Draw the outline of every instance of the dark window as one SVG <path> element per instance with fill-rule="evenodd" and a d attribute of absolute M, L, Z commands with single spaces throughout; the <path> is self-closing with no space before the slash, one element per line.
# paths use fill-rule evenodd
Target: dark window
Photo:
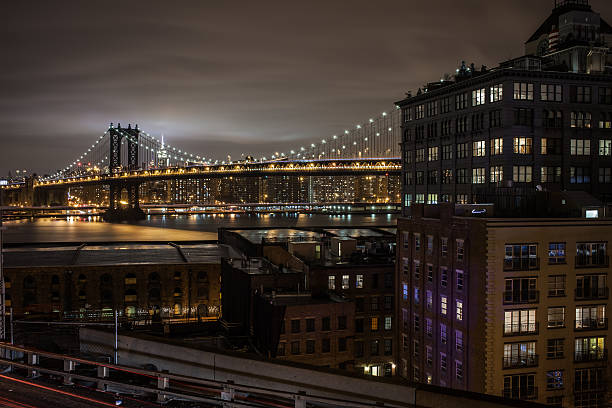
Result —
<path fill-rule="evenodd" d="M 470 150 L 468 146 L 468 143 L 460 143 L 458 144 L 457 145 L 457 157 L 458 159 L 467 158 L 469 154 Z"/>
<path fill-rule="evenodd" d="M 307 340 L 306 343 L 306 352 L 307 354 L 311 354 L 315 353 L 315 340 Z"/>
<path fill-rule="evenodd" d="M 372 356 L 376 356 L 379 355 L 379 340 L 372 340 L 371 343 L 371 348 L 370 353 Z"/>
<path fill-rule="evenodd" d="M 533 109 L 529 109 L 519 108 L 520 109 L 515 109 L 515 125 L 524 126 L 533 126 Z"/>
<path fill-rule="evenodd" d="M 330 317 L 323 317 L 322 320 L 322 331 L 330 331 L 331 329 L 330 321 Z"/>
<path fill-rule="evenodd" d="M 393 288 L 393 281 L 394 275 L 392 272 L 388 272 L 384 274 L 384 286 L 386 289 L 390 289 Z"/>
<path fill-rule="evenodd" d="M 612 104 L 612 88 L 599 88 L 599 103 L 602 104 Z"/>
<path fill-rule="evenodd" d="M 362 318 L 357 318 L 359 319 L 355 319 L 355 332 L 358 333 L 363 333 L 364 331 L 364 319 Z"/>
<path fill-rule="evenodd" d="M 315 331 L 315 319 L 313 318 L 308 318 L 310 319 L 306 319 L 306 330 L 307 332 L 311 332 Z"/>
<path fill-rule="evenodd" d="M 343 330 L 347 328 L 347 317 L 345 316 L 338 316 L 338 330 Z"/>
<path fill-rule="evenodd" d="M 322 353 L 326 353 L 330 352 L 330 339 L 328 338 L 324 338 L 326 339 L 322 339 L 321 345 L 322 349 Z"/>
<path fill-rule="evenodd" d="M 392 355 L 392 339 L 385 339 L 384 342 L 384 354 L 387 355 Z"/>
<path fill-rule="evenodd" d="M 279 343 L 277 354 L 277 356 L 285 356 L 285 348 L 286 344 L 284 343 Z"/>
<path fill-rule="evenodd" d="M 384 309 L 387 310 L 391 310 L 393 307 L 393 296 L 385 296 L 384 299 Z"/>
<path fill-rule="evenodd" d="M 364 298 L 360 297 L 355 299 L 355 311 L 358 312 L 363 312 L 364 310 Z"/>
<path fill-rule="evenodd" d="M 338 351 L 341 352 L 346 351 L 347 349 L 347 341 L 346 337 L 342 337 L 338 338 Z"/>
<path fill-rule="evenodd" d="M 490 128 L 494 128 L 501 127 L 502 125 L 501 110 L 496 110 L 489 112 L 489 126 Z"/>
<path fill-rule="evenodd" d="M 372 282 L 371 288 L 373 289 L 377 289 L 378 287 L 378 275 L 377 273 L 373 273 L 371 276 Z"/>
<path fill-rule="evenodd" d="M 352 344 L 354 344 L 354 351 L 355 357 L 359 358 L 364 356 L 364 343 L 361 341 L 356 341 Z"/>
<path fill-rule="evenodd" d="M 299 333 L 301 329 L 300 326 L 301 321 L 299 320 L 291 320 L 291 332 L 294 333 Z"/>
<path fill-rule="evenodd" d="M 295 342 L 291 342 L 291 353 L 296 355 L 299 354 L 300 354 L 300 342 L 298 341 L 293 341 Z"/>

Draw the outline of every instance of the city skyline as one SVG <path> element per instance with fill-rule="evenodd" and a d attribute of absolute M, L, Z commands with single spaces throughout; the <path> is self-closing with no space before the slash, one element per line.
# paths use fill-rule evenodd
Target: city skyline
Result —
<path fill-rule="evenodd" d="M 451 71 L 463 60 L 491 66 L 520 53 L 525 34 L 535 29 L 551 6 L 548 2 L 526 8 L 527 2 L 497 3 L 500 14 L 513 17 L 491 22 L 474 1 L 451 6 L 469 12 L 478 24 L 469 24 L 443 2 L 405 6 L 392 2 L 376 6 L 353 2 L 349 12 L 340 4 L 333 6 L 316 4 L 314 9 L 269 3 L 255 7 L 248 5 L 238 14 L 219 4 L 175 10 L 155 3 L 142 11 L 137 5 L 124 6 L 110 18 L 117 23 L 108 25 L 107 10 L 92 6 L 86 10 L 68 2 L 61 7 L 29 9 L 12 4 L 4 35 L 11 58 L 0 74 L 6 92 L 0 103 L 6 107 L 0 117 L 3 150 L 0 175 L 21 167 L 42 174 L 64 165 L 111 121 L 139 123 L 141 127 L 191 151 L 204 151 L 221 159 L 228 152 L 236 159 L 242 154 L 262 154 L 327 137 L 392 107 L 392 101 L 438 76 Z M 593 5 L 604 15 L 610 14 L 611 5 L 595 1 Z M 458 31 L 466 41 L 455 43 Z M 434 14 L 441 6 L 449 12 Z M 496 35 L 482 35 L 494 30 Z"/>

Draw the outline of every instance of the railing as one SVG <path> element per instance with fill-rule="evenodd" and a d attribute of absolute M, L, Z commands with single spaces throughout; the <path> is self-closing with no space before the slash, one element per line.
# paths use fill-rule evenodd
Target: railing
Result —
<path fill-rule="evenodd" d="M 530 335 L 534 335 L 538 334 L 539 330 L 539 322 L 532 322 L 530 323 L 503 324 L 503 336 L 507 337 L 512 336 Z"/>
<path fill-rule="evenodd" d="M 534 400 L 538 398 L 538 387 L 525 387 L 527 388 L 513 389 L 503 389 L 503 397 L 506 398 L 511 399 L 530 400 Z"/>
<path fill-rule="evenodd" d="M 516 304 L 539 303 L 539 290 L 528 290 L 526 291 L 503 291 L 503 304 Z"/>
<path fill-rule="evenodd" d="M 575 261 L 575 268 L 600 268 L 609 266 L 609 255 L 596 255 L 588 257 L 584 256 L 576 256 Z"/>
<path fill-rule="evenodd" d="M 587 300 L 604 299 L 608 299 L 609 295 L 609 287 L 604 287 L 600 288 L 575 288 L 575 300 Z"/>
<path fill-rule="evenodd" d="M 523 258 L 513 258 L 504 260 L 504 271 L 518 271 L 539 270 L 540 264 L 540 257 L 535 257 L 529 258 L 525 257 Z"/>
<path fill-rule="evenodd" d="M 504 356 L 502 359 L 502 364 L 504 369 L 534 367 L 538 366 L 538 361 L 539 359 L 537 354 L 531 354 L 533 355 L 515 356 L 510 356 L 512 357 Z"/>
<path fill-rule="evenodd" d="M 601 318 L 597 319 L 586 319 L 576 320 L 574 325 L 575 331 L 599 330 L 608 329 L 608 318 Z"/>
<path fill-rule="evenodd" d="M 584 362 L 603 361 L 607 361 L 608 357 L 608 350 L 607 349 L 603 350 L 597 350 L 593 352 L 587 350 L 574 353 L 574 362 Z"/>

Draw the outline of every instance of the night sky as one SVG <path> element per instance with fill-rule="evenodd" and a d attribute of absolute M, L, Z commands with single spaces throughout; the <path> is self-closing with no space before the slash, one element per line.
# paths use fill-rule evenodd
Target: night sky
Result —
<path fill-rule="evenodd" d="M 257 155 L 294 148 L 331 135 L 389 109 L 406 93 L 455 70 L 461 60 L 493 66 L 504 60 L 521 55 L 524 42 L 550 14 L 554 0 L 477 0 L 457 1 L 373 0 L 175 1 L 82 1 L 26 1 L 5 1 L 0 16 L 0 41 L 2 52 L 0 67 L 0 176 L 12 169 L 25 168 L 41 173 L 63 167 L 105 131 L 109 122 L 134 123 L 153 135 L 164 134 L 169 143 L 192 152 L 221 159 L 229 152 L 237 159 L 242 152 Z M 608 21 L 612 20 L 612 1 L 592 0 L 591 5 Z"/>

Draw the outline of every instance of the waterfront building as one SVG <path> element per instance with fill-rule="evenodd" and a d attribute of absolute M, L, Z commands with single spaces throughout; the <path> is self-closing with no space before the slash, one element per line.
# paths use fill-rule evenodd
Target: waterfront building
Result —
<path fill-rule="evenodd" d="M 218 316 L 220 309 L 220 271 L 221 257 L 229 256 L 231 249 L 211 244 L 192 245 L 124 243 L 113 244 L 31 245 L 14 245 L 4 249 L 6 296 L 6 306 L 11 307 L 15 316 L 54 313 L 61 317 L 104 311 L 118 310 L 129 317 L 158 316 L 162 318 L 177 318 Z"/>

